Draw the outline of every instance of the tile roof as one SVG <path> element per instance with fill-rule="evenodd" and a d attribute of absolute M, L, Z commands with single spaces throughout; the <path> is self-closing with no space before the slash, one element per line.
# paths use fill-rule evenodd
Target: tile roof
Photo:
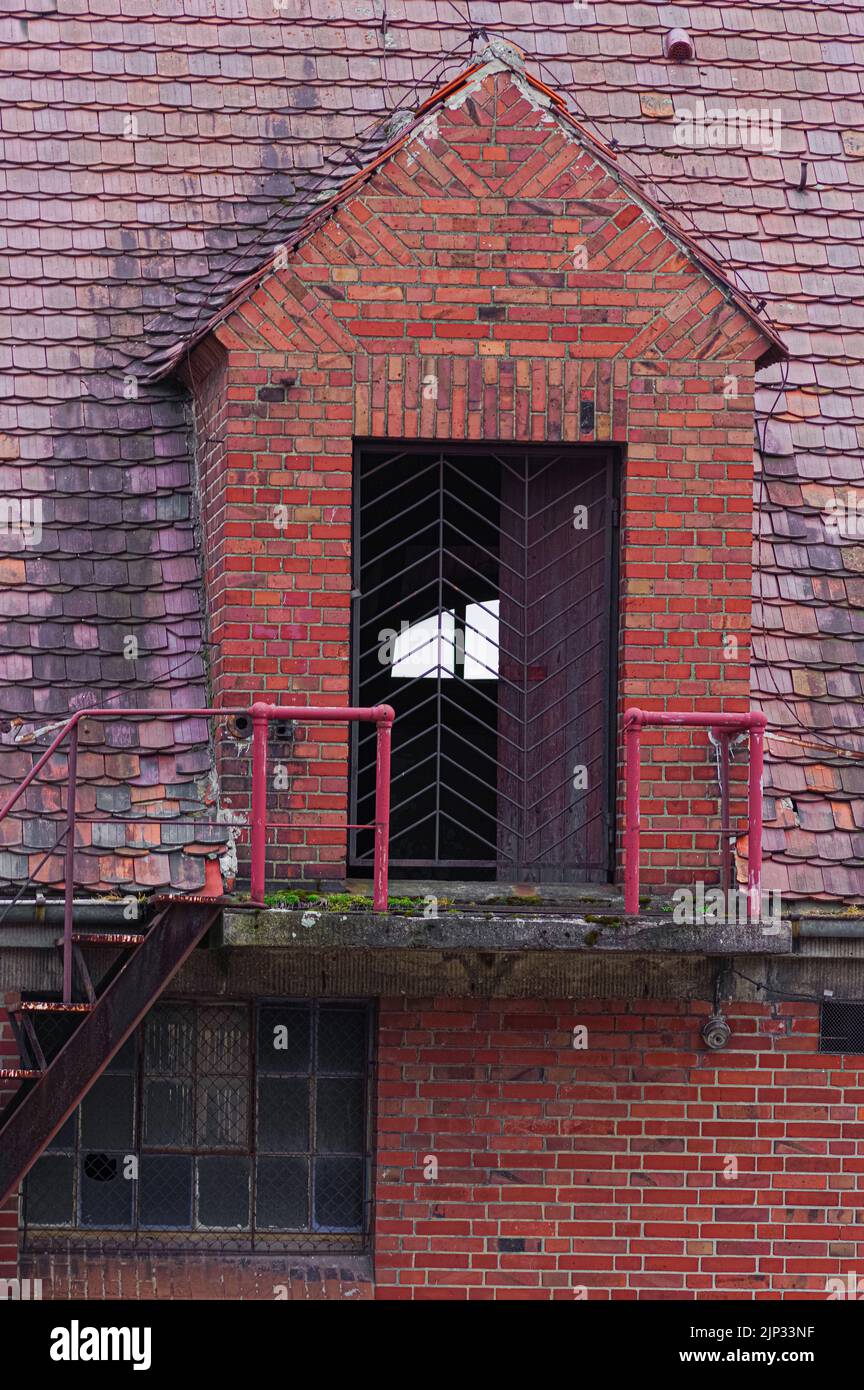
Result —
<path fill-rule="evenodd" d="M 392 140 L 405 113 L 460 73 L 478 50 L 481 27 L 522 47 L 527 63 L 618 156 L 618 165 L 651 193 L 777 326 L 792 356 L 761 373 L 753 686 L 773 726 L 766 780 L 772 820 L 766 835 L 770 881 L 794 894 L 864 897 L 864 734 L 862 730 L 864 527 L 861 431 L 864 390 L 864 196 L 864 5 L 816 0 L 574 4 L 565 0 L 235 0 L 218 16 L 204 0 L 59 0 L 50 13 L 2 21 L 4 83 L 4 397 L 0 427 L 0 474 L 6 496 L 43 502 L 39 548 L 13 527 L 0 540 L 0 707 L 5 779 L 20 777 L 31 755 L 15 745 L 81 702 L 185 707 L 202 702 L 204 670 L 197 562 L 190 510 L 188 421 L 182 392 L 169 381 L 144 380 L 289 234 L 312 204 Z M 119 811 L 130 771 L 136 803 L 162 794 L 184 815 L 212 800 L 206 735 L 165 721 L 165 751 L 138 748 L 122 724 L 91 752 L 102 804 Z M 783 131 L 778 153 L 738 144 L 690 149 L 675 142 L 676 116 L 702 99 L 708 107 L 778 111 Z M 119 861 L 97 843 L 81 855 L 82 882 L 120 872 L 133 884 L 198 872 L 177 849 L 185 831 L 163 823 L 164 857 L 137 850 Z M 0 876 L 16 878 L 46 852 L 14 840 L 0 848 Z M 696 47 L 694 61 L 678 65 L 663 57 L 663 36 L 672 25 L 686 27 Z M 845 520 L 859 516 L 862 530 L 825 522 L 826 505 L 849 494 Z M 120 638 L 138 637 L 138 660 L 126 659 Z M 53 809 L 51 786 L 25 809 Z"/>
<path fill-rule="evenodd" d="M 292 251 L 366 181 L 384 161 L 415 136 L 430 112 L 447 103 L 474 82 L 482 81 L 485 74 L 503 65 L 519 72 L 526 83 L 548 101 L 551 115 L 564 127 L 579 134 L 585 144 L 614 177 L 657 215 L 657 220 L 690 254 L 757 327 L 767 342 L 756 366 L 768 366 L 787 357 L 783 341 L 771 324 L 760 318 L 756 304 L 727 274 L 723 266 L 704 250 L 697 237 L 676 222 L 673 209 L 657 201 L 636 177 L 618 166 L 616 151 L 570 112 L 564 99 L 525 69 L 523 54 L 495 36 L 485 41 L 480 61 L 467 67 L 401 119 L 383 122 L 372 141 L 367 142 L 359 168 L 351 166 L 334 176 L 315 198 L 293 200 L 289 227 L 280 219 L 279 252 L 265 255 L 253 273 L 232 287 L 226 299 L 224 288 L 215 295 L 220 307 L 202 319 L 190 333 L 168 349 L 152 354 L 150 380 L 158 380 L 176 371 L 193 347 L 231 314 L 273 269 L 279 255 Z"/>

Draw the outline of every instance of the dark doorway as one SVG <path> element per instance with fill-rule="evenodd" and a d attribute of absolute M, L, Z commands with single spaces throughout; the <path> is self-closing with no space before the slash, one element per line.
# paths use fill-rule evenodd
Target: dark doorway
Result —
<path fill-rule="evenodd" d="M 359 445 L 355 461 L 352 703 L 391 703 L 396 711 L 392 761 L 391 864 L 404 875 L 461 874 L 536 882 L 605 881 L 610 873 L 611 738 L 613 712 L 616 473 L 614 453 L 602 448 Z M 355 726 L 352 822 L 370 821 L 374 814 L 374 732 Z M 372 863 L 371 833 L 353 832 L 351 862 L 355 870 Z"/>

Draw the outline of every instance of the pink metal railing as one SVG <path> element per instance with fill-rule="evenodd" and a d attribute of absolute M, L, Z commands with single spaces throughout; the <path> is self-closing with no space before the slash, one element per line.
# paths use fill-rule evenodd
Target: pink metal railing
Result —
<path fill-rule="evenodd" d="M 266 777 L 267 727 L 270 720 L 290 721 L 307 720 L 372 722 L 376 724 L 377 740 L 375 820 L 371 823 L 360 825 L 315 821 L 315 829 L 374 829 L 373 907 L 375 911 L 386 911 L 387 903 L 390 796 L 390 765 L 392 725 L 396 712 L 388 705 L 369 707 L 284 707 L 257 702 L 251 706 L 252 725 L 252 779 L 251 842 L 252 854 L 251 901 L 257 904 L 263 904 L 265 883 L 266 800 L 267 782 Z"/>
<path fill-rule="evenodd" d="M 273 706 L 258 702 L 248 711 L 244 708 L 137 709 L 121 708 L 99 708 L 79 711 L 67 721 L 0 810 L 0 825 L 6 819 L 26 790 L 63 742 L 68 739 L 66 825 L 54 848 L 65 839 L 64 858 L 63 1001 L 69 1003 L 72 997 L 72 956 L 78 736 L 78 726 L 82 719 L 107 718 L 131 718 L 169 720 L 210 719 L 252 715 L 251 901 L 262 906 L 265 892 L 267 816 L 267 730 L 270 720 L 372 722 L 377 725 L 377 751 L 375 821 L 365 825 L 312 821 L 307 828 L 354 829 L 374 829 L 374 882 L 373 903 L 375 912 L 386 911 L 388 899 L 388 871 L 391 731 L 395 712 L 387 704 L 368 708 L 300 706 Z M 134 820 L 136 824 L 162 818 L 144 815 L 133 817 L 105 816 L 106 821 Z M 286 822 L 269 822 L 278 828 L 285 828 Z"/>
<path fill-rule="evenodd" d="M 763 713 L 723 714 L 661 712 L 645 711 L 634 707 L 626 710 L 624 717 L 625 759 L 625 914 L 638 915 L 639 902 L 641 730 L 651 726 L 705 727 L 716 735 L 720 749 L 721 836 L 729 834 L 729 737 L 735 733 L 749 732 L 748 825 L 748 920 L 758 920 L 761 913 L 764 735 L 767 719 Z M 728 886 L 728 865 L 724 851 L 721 879 L 724 887 Z"/>

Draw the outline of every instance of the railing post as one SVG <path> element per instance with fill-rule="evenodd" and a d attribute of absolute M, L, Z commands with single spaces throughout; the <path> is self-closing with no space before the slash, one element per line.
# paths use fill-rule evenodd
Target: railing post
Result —
<path fill-rule="evenodd" d="M 72 1003 L 72 947 L 74 892 L 74 858 L 76 815 L 78 728 L 76 721 L 70 729 L 67 765 L 67 792 L 64 881 L 64 917 L 62 973 L 63 977 L 63 1003 Z"/>
<path fill-rule="evenodd" d="M 256 701 L 251 707 L 252 729 L 251 861 L 251 875 L 250 896 L 252 903 L 264 906 L 266 868 L 266 813 L 267 791 L 267 744 L 270 706 Z"/>
<path fill-rule="evenodd" d="M 389 821 L 390 815 L 390 772 L 392 724 L 395 712 L 386 706 L 386 713 L 376 721 L 376 785 L 375 808 L 373 905 L 375 912 L 386 912 L 388 904 Z"/>
<path fill-rule="evenodd" d="M 641 745 L 642 711 L 632 708 L 625 712 L 624 732 L 625 740 L 625 832 L 624 837 L 625 859 L 625 915 L 638 916 L 639 898 L 640 812 Z"/>
<path fill-rule="evenodd" d="M 720 794 L 720 837 L 721 863 L 720 867 L 721 887 L 725 898 L 731 885 L 730 860 L 730 839 L 732 831 L 730 820 L 731 809 L 730 800 L 730 734 L 728 730 L 718 727 L 714 732 L 718 747 L 718 775 Z"/>
<path fill-rule="evenodd" d="M 761 920 L 763 797 L 764 737 L 767 718 L 762 712 L 750 715 L 749 744 L 748 814 L 748 895 L 749 917 L 751 921 Z"/>

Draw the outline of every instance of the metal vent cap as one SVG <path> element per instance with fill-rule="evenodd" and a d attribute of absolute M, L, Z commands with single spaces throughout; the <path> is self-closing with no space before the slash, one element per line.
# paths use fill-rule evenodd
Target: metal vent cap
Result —
<path fill-rule="evenodd" d="M 690 61 L 694 58 L 695 52 L 694 44 L 688 33 L 683 28 L 674 28 L 665 35 L 663 45 L 664 55 L 673 62 L 682 63 Z"/>

